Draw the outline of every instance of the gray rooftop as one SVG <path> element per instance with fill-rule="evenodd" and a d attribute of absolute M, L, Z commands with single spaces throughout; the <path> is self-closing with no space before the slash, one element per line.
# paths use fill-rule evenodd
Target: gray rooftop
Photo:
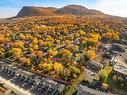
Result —
<path fill-rule="evenodd" d="M 96 62 L 92 60 L 90 60 L 89 62 L 88 60 L 88 65 L 89 63 L 95 66 L 103 68 L 103 65 L 100 63 Z"/>
<path fill-rule="evenodd" d="M 121 65 L 116 64 L 115 66 L 114 64 L 114 71 L 116 71 L 122 74 L 127 76 L 127 68 Z"/>
<path fill-rule="evenodd" d="M 106 93 L 96 90 L 92 89 L 86 86 L 80 85 L 79 85 L 77 93 L 77 95 L 114 95 L 110 93 Z"/>

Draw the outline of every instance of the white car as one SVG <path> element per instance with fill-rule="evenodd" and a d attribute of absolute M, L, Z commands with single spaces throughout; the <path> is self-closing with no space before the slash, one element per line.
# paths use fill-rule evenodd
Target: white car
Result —
<path fill-rule="evenodd" d="M 5 83 L 0 81 L 0 86 L 3 86 L 4 84 Z"/>
<path fill-rule="evenodd" d="M 118 59 L 116 58 L 112 58 L 111 61 L 113 63 L 117 63 Z"/>

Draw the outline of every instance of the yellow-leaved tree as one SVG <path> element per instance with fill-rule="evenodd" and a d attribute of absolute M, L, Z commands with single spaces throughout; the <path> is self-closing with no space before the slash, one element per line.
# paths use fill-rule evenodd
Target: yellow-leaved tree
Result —
<path fill-rule="evenodd" d="M 87 56 L 90 60 L 94 58 L 95 58 L 96 55 L 94 50 L 88 50 L 87 52 Z"/>
<path fill-rule="evenodd" d="M 22 50 L 19 48 L 12 48 L 12 50 L 11 50 L 14 57 L 20 57 L 22 53 Z"/>
<path fill-rule="evenodd" d="M 59 73 L 63 71 L 63 65 L 61 63 L 55 62 L 53 65 L 53 67 L 57 74 L 58 73 Z"/>

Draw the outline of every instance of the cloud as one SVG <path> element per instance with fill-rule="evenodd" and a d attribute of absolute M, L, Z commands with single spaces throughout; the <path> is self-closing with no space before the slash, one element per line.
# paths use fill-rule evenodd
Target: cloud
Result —
<path fill-rule="evenodd" d="M 126 13 L 127 7 L 127 0 L 97 0 L 95 4 L 91 6 L 92 8 L 97 9 L 107 14 L 119 16 L 127 17 L 127 11 Z"/>

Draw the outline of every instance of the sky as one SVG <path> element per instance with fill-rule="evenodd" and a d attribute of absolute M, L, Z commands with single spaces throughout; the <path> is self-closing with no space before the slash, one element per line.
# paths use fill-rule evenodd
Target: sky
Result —
<path fill-rule="evenodd" d="M 103 12 L 107 14 L 118 16 L 127 17 L 127 11 L 126 13 L 127 7 L 127 0 L 0 0 L 0 18 L 4 18 L 11 17 L 17 15 L 18 11 L 19 12 L 23 6 L 31 6 L 48 7 L 55 7 L 59 8 L 67 5 L 77 4 L 75 5 L 82 5 L 90 9 L 95 9 Z"/>

